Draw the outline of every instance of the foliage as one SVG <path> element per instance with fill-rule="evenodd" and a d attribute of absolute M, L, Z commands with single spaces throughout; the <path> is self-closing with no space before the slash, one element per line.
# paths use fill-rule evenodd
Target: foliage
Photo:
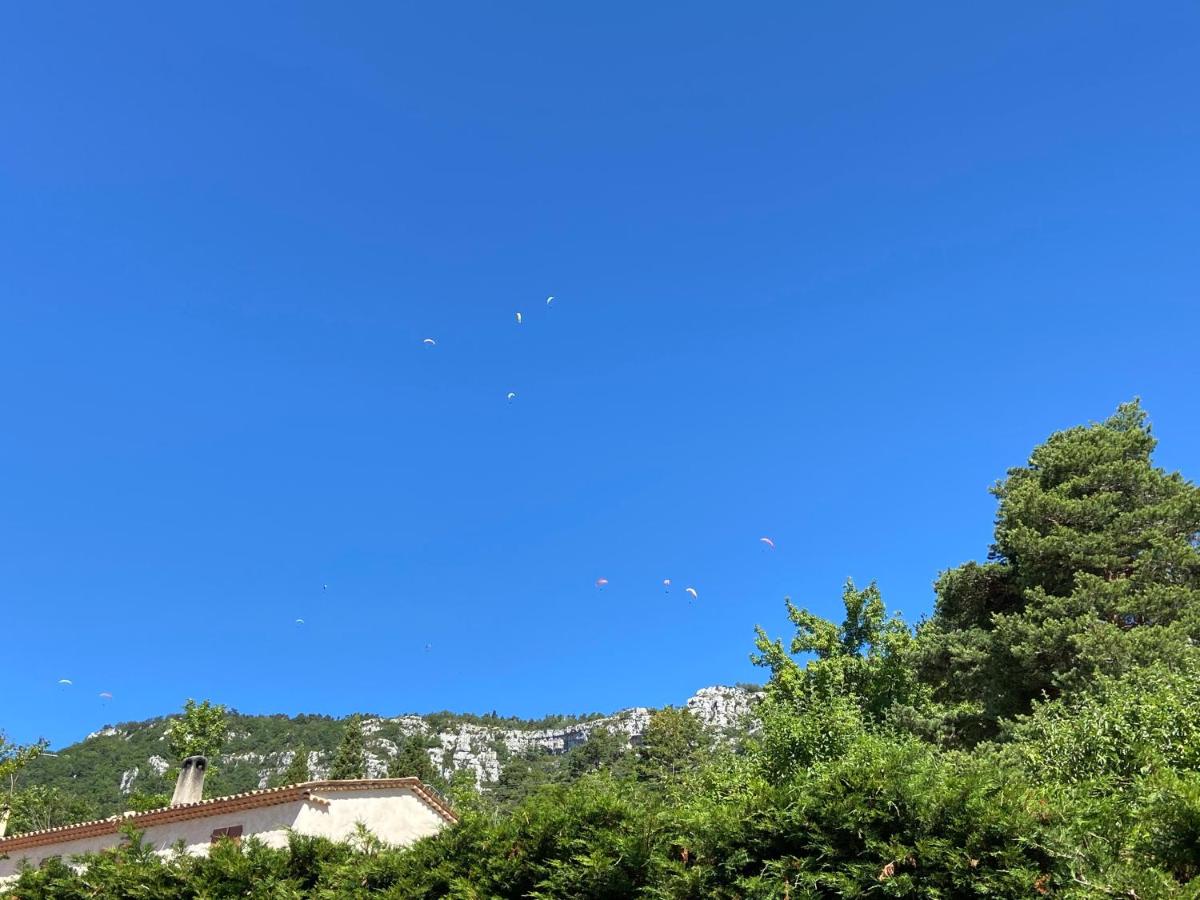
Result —
<path fill-rule="evenodd" d="M 1009 753 L 1031 774 L 1069 785 L 1101 780 L 1113 787 L 1125 786 L 1135 779 L 1158 771 L 1200 772 L 1200 650 L 1190 649 L 1171 664 L 1159 663 L 1129 672 L 1118 678 L 1102 677 L 1088 692 L 1041 704 L 1011 728 Z"/>
<path fill-rule="evenodd" d="M 361 716 L 352 716 L 346 722 L 342 739 L 337 751 L 330 773 L 330 778 L 337 780 L 357 779 L 366 778 L 366 765 L 365 740 Z"/>
<path fill-rule="evenodd" d="M 938 581 L 936 613 L 922 635 L 922 674 L 940 702 L 959 707 L 954 731 L 963 744 L 997 734 L 1002 720 L 1028 711 L 1036 700 L 1082 689 L 1098 674 L 1119 674 L 1136 667 L 1176 657 L 1200 637 L 1200 489 L 1180 475 L 1153 466 L 1151 457 L 1156 444 L 1139 403 L 1125 403 L 1105 422 L 1058 432 L 1033 451 L 1026 466 L 1014 468 L 992 490 L 1000 502 L 989 563 L 971 563 L 944 573 Z"/>
<path fill-rule="evenodd" d="M 395 755 L 388 762 L 388 777 L 416 777 L 425 783 L 440 788 L 445 787 L 445 781 L 440 772 L 436 770 L 428 754 L 429 742 L 418 735 L 404 736 L 398 741 Z"/>
<path fill-rule="evenodd" d="M 191 756 L 201 755 L 214 760 L 228 738 L 229 728 L 226 708 L 222 705 L 212 705 L 208 699 L 199 704 L 189 698 L 185 703 L 182 716 L 172 721 L 165 732 L 169 750 L 177 762 Z"/>
<path fill-rule="evenodd" d="M 713 743 L 712 737 L 703 727 L 697 718 L 687 710 L 668 706 L 653 713 L 642 734 L 636 753 L 636 773 L 641 780 L 669 783 L 683 773 L 692 771 L 703 764 L 708 757 Z"/>
<path fill-rule="evenodd" d="M 96 810 L 89 803 L 58 788 L 39 785 L 33 785 L 10 795 L 11 814 L 8 829 L 11 834 L 47 829 L 96 818 Z"/>
<path fill-rule="evenodd" d="M 42 754 L 48 746 L 47 742 L 42 741 L 29 745 L 19 745 L 11 743 L 1 731 L 0 734 L 0 786 L 6 787 L 10 795 L 15 789 L 17 774 Z"/>
<path fill-rule="evenodd" d="M 287 767 L 278 778 L 276 786 L 284 786 L 304 783 L 311 780 L 311 775 L 308 752 L 303 746 L 293 752 L 292 757 Z"/>

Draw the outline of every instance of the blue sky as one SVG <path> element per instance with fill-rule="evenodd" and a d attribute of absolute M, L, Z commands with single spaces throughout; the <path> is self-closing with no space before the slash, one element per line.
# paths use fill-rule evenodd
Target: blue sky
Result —
<path fill-rule="evenodd" d="M 1122 400 L 1142 395 L 1162 443 L 1159 462 L 1197 477 L 1200 189 L 1200 12 L 1194 4 L 760 4 L 751 9 L 722 4 L 206 4 L 203 9 L 59 2 L 0 11 L 0 472 L 0 570 L 5 640 L 0 725 L 13 739 L 70 742 L 105 723 L 171 712 L 190 695 L 261 713 L 457 710 L 529 715 L 680 702 L 700 686 L 760 678 L 748 661 L 756 622 L 784 634 L 783 596 L 835 615 L 844 578 L 878 579 L 888 603 L 914 618 L 930 611 L 936 572 L 986 552 L 994 506 L 985 489 L 1053 429 L 1104 417 Z"/>

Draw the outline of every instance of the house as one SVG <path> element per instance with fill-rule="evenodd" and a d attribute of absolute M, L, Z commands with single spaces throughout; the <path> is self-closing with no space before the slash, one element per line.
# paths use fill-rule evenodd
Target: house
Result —
<path fill-rule="evenodd" d="M 159 853 L 170 853 L 180 841 L 188 853 L 204 854 L 212 843 L 224 837 L 238 840 L 253 836 L 269 846 L 286 847 L 289 831 L 343 841 L 356 833 L 359 823 L 388 845 L 403 846 L 434 833 L 457 820 L 443 797 L 416 778 L 322 780 L 204 800 L 198 799 L 202 786 L 205 763 L 202 757 L 194 757 L 184 762 L 172 804 L 164 808 L 0 838 L 0 882 L 17 875 L 23 862 L 35 867 L 49 857 L 69 858 L 119 845 L 124 839 L 121 829 L 132 824 Z"/>

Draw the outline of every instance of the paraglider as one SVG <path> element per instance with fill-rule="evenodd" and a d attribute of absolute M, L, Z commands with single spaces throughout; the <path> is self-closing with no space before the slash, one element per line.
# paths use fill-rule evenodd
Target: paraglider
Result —
<path fill-rule="evenodd" d="M 609 583 L 607 578 L 600 578 L 596 579 L 595 584 L 597 588 L 601 588 L 605 587 Z"/>
<path fill-rule="evenodd" d="M 775 542 L 771 538 L 767 537 L 761 537 L 759 540 L 773 550 L 775 549 Z"/>
<path fill-rule="evenodd" d="M 547 306 L 551 305 L 553 300 L 555 299 L 553 295 L 549 295 L 546 300 L 546 304 Z"/>
<path fill-rule="evenodd" d="M 436 341 L 431 338 L 427 338 L 423 339 L 423 344 L 430 346 L 436 346 Z"/>
<path fill-rule="evenodd" d="M 114 696 L 109 692 L 103 691 L 98 694 L 100 699 L 105 700 L 111 700 Z"/>
<path fill-rule="evenodd" d="M 306 621 L 302 618 L 298 618 L 295 620 L 295 624 L 300 625 L 304 625 Z"/>
<path fill-rule="evenodd" d="M 668 578 L 663 580 L 663 582 L 662 582 L 664 586 L 669 588 L 671 584 L 671 579 Z"/>
<path fill-rule="evenodd" d="M 68 686 L 70 686 L 74 683 L 69 679 L 63 678 L 58 680 L 58 684 Z"/>
<path fill-rule="evenodd" d="M 693 599 L 698 599 L 698 593 L 694 587 L 686 587 L 685 592 L 691 595 Z"/>
<path fill-rule="evenodd" d="M 517 397 L 516 392 L 508 392 L 506 396 L 507 400 L 510 402 Z"/>
<path fill-rule="evenodd" d="M 522 324 L 522 313 L 518 311 L 515 315 L 516 321 L 518 325 Z"/>

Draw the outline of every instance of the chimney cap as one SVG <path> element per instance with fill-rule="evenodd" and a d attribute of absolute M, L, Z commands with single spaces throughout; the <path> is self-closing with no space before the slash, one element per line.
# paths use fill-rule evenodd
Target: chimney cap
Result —
<path fill-rule="evenodd" d="M 204 782 L 207 765 L 207 758 L 202 755 L 194 755 L 186 758 L 182 761 L 170 805 L 175 806 L 198 802 L 202 799 Z"/>

